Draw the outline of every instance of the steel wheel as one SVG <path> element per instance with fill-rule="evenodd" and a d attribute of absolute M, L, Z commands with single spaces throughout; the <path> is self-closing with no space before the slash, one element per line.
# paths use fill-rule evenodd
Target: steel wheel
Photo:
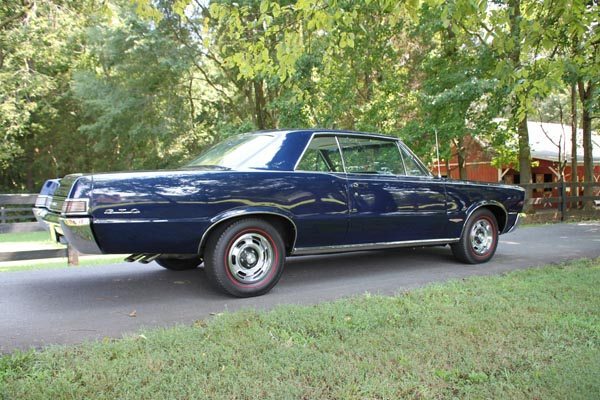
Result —
<path fill-rule="evenodd" d="M 204 251 L 205 269 L 207 276 L 213 285 L 222 290 L 237 297 L 257 296 L 268 292 L 279 280 L 283 271 L 285 256 L 285 246 L 277 228 L 264 220 L 257 218 L 248 218 L 235 221 L 216 229 L 209 238 Z"/>
<path fill-rule="evenodd" d="M 489 261 L 495 253 L 498 242 L 498 226 L 495 215 L 488 209 L 479 209 L 472 214 L 466 222 L 459 242 L 451 245 L 452 252 L 456 258 L 463 262 L 472 264 L 483 263 Z"/>
<path fill-rule="evenodd" d="M 485 219 L 479 219 L 474 223 L 470 233 L 471 241 L 471 246 L 474 252 L 478 255 L 485 255 L 491 248 L 494 241 L 494 236 L 493 227 L 489 220 Z"/>
<path fill-rule="evenodd" d="M 233 278 L 239 282 L 247 284 L 258 282 L 266 276 L 273 266 L 273 258 L 274 252 L 273 247 L 267 238 L 259 233 L 254 232 L 244 234 L 237 238 L 230 247 L 227 256 L 227 266 Z"/>

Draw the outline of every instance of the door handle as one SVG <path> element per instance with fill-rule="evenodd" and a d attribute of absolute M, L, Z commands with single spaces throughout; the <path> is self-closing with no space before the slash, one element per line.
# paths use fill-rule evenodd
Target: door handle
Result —
<path fill-rule="evenodd" d="M 367 187 L 367 183 L 363 183 L 353 182 L 351 185 L 352 188 L 356 189 L 360 188 L 364 188 Z"/>

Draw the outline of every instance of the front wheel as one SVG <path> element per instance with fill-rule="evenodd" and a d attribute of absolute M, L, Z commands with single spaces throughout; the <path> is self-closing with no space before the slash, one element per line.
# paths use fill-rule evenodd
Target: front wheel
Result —
<path fill-rule="evenodd" d="M 495 253 L 498 242 L 498 225 L 495 217 L 493 213 L 486 209 L 481 209 L 474 212 L 468 220 L 465 225 L 459 242 L 451 245 L 452 252 L 457 259 L 463 262 L 471 264 L 483 263 L 489 261 Z"/>
<path fill-rule="evenodd" d="M 225 227 L 218 230 L 210 236 L 205 249 L 205 270 L 208 278 L 214 286 L 236 297 L 248 297 L 262 295 L 271 290 L 279 280 L 282 274 L 285 260 L 285 247 L 280 234 L 275 227 L 263 220 L 255 218 L 249 218 L 236 221 Z"/>

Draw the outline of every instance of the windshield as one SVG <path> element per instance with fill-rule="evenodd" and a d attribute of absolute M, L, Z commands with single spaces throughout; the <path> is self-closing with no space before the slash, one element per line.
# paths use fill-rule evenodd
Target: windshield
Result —
<path fill-rule="evenodd" d="M 262 135 L 252 134 L 248 135 L 243 135 L 234 137 L 219 143 L 186 165 L 186 167 L 218 167 L 231 169 L 250 168 L 264 168 L 273 157 L 271 144 L 277 139 L 274 135 L 260 134 Z"/>

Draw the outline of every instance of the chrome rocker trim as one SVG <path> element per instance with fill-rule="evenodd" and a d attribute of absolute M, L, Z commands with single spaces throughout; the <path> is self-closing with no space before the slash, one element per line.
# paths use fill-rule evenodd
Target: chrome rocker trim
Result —
<path fill-rule="evenodd" d="M 336 246 L 311 247 L 301 248 L 296 248 L 292 251 L 292 255 L 296 256 L 303 255 L 312 255 L 334 253 L 357 251 L 372 250 L 407 247 L 414 247 L 440 245 L 450 244 L 458 242 L 461 238 L 446 238 L 442 239 L 414 240 L 405 241 L 382 242 L 363 244 L 342 245 Z"/>

